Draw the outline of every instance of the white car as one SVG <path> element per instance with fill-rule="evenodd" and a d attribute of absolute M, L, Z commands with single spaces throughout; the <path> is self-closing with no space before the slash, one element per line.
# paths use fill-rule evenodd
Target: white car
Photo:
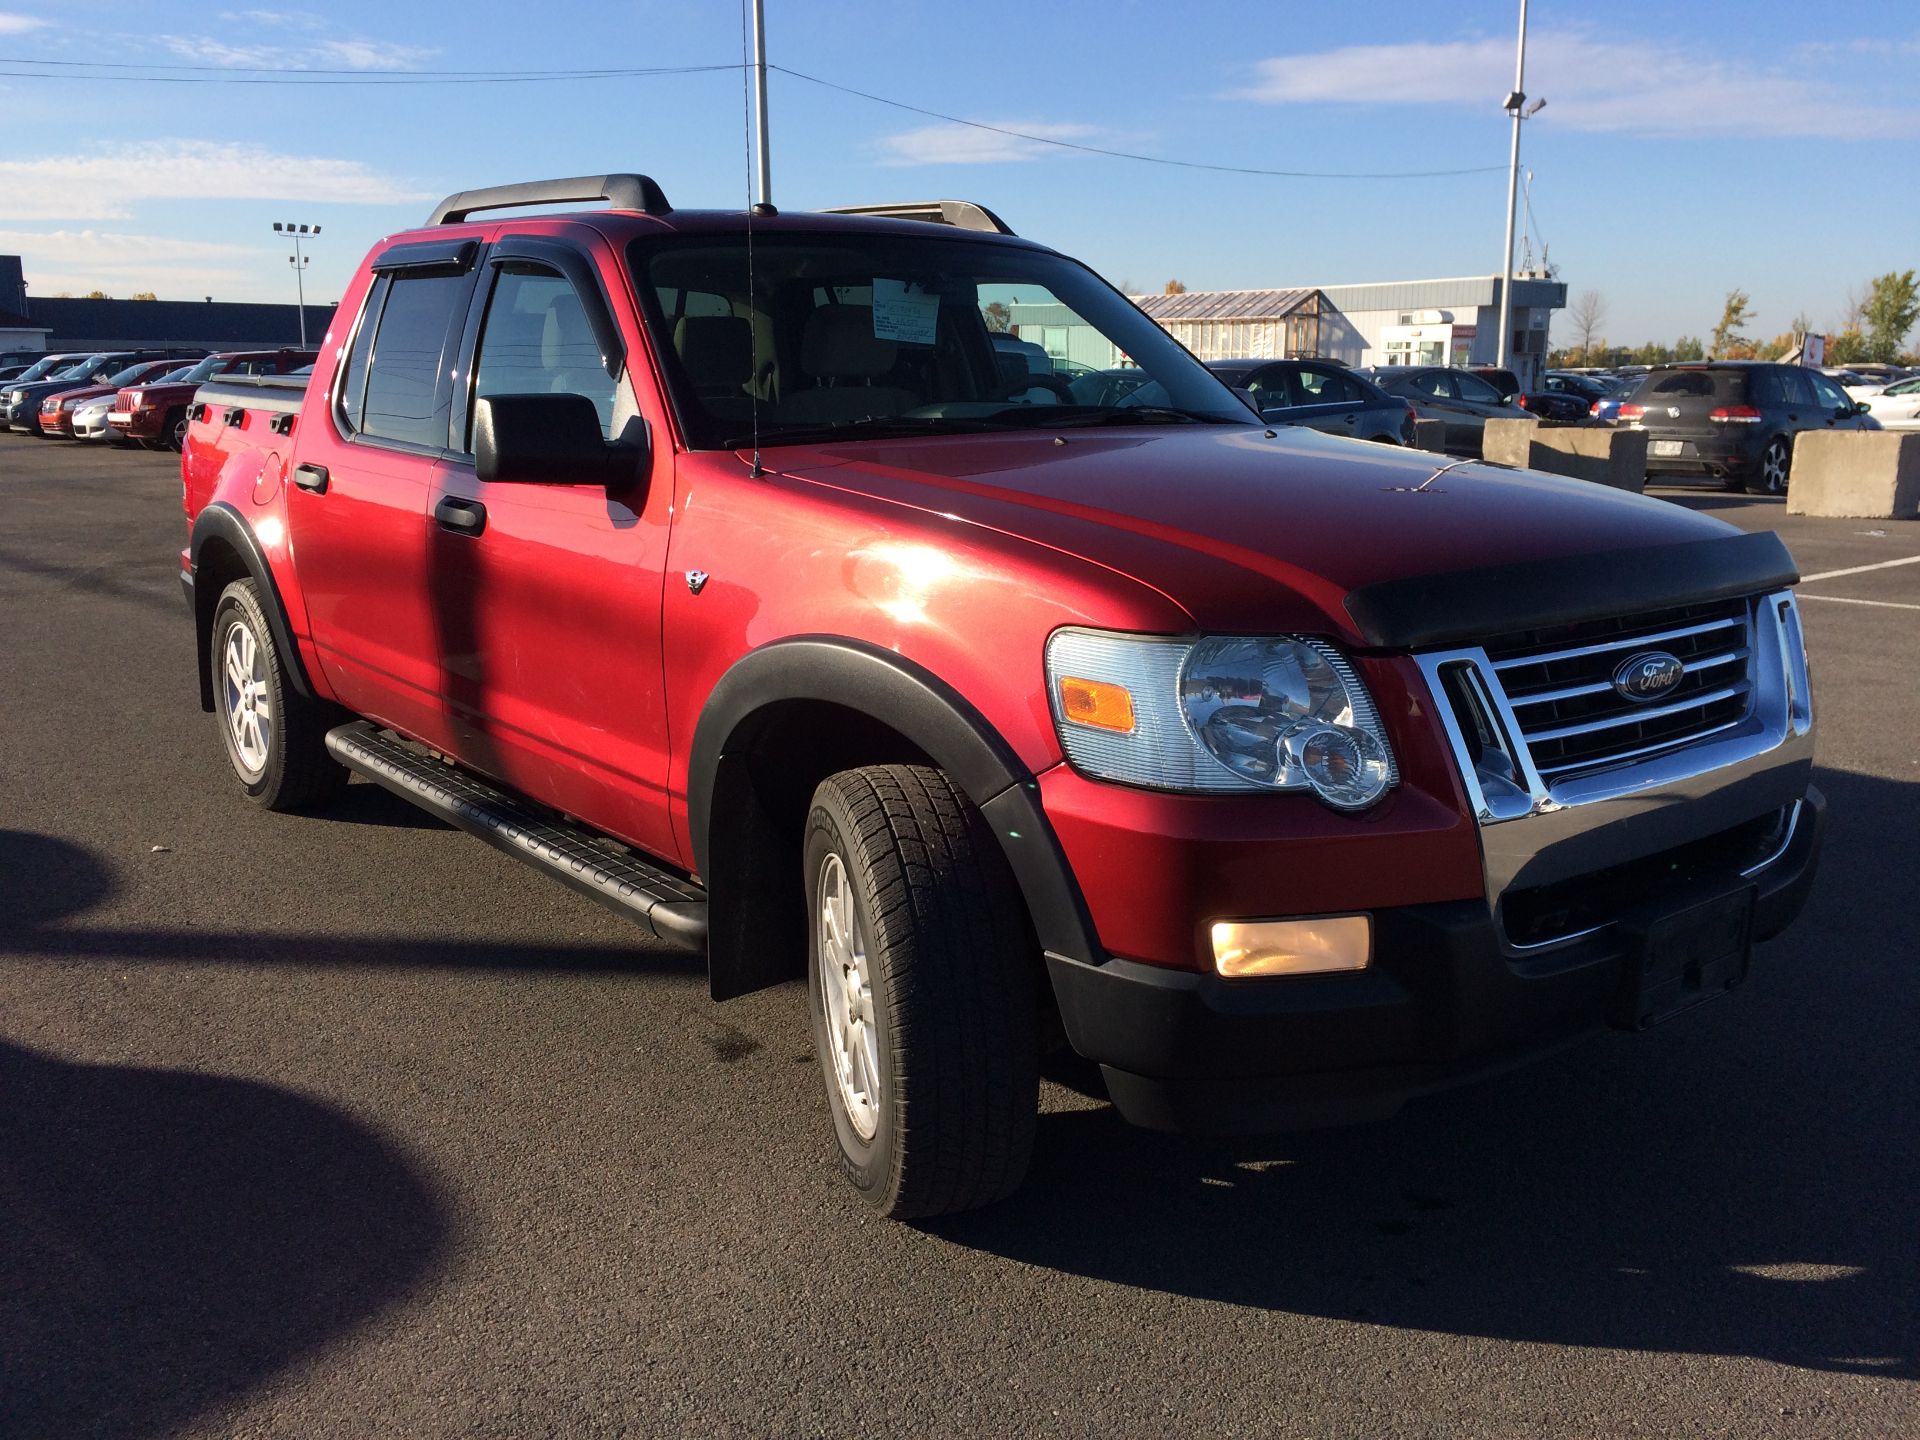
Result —
<path fill-rule="evenodd" d="M 1895 382 L 1878 393 L 1865 397 L 1864 401 L 1870 415 L 1883 429 L 1894 430 L 1920 429 L 1920 376 Z"/>
<path fill-rule="evenodd" d="M 73 433 L 76 440 L 95 441 L 113 441 L 116 437 L 106 418 L 116 396 L 109 394 L 83 402 L 73 412 Z"/>

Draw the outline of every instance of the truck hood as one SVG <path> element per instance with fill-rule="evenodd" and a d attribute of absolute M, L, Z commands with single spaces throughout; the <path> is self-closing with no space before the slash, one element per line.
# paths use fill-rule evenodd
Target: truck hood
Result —
<path fill-rule="evenodd" d="M 1528 572 L 1566 559 L 1632 551 L 1645 567 L 1646 552 L 1739 535 L 1731 526 L 1674 505 L 1580 482 L 1289 429 L 1270 439 L 1257 428 L 1197 426 L 952 436 L 769 449 L 762 463 L 781 474 L 909 504 L 953 520 L 994 527 L 1123 573 L 1177 603 L 1204 630 L 1298 629 L 1335 634 L 1357 644 L 1378 643 L 1357 626 L 1346 602 L 1355 592 L 1438 576 L 1452 577 L 1451 594 L 1476 571 Z"/>

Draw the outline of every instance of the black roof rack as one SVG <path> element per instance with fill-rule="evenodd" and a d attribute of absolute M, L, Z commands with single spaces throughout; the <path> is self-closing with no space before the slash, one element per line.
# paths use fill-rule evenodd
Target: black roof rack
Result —
<path fill-rule="evenodd" d="M 874 216 L 948 225 L 960 228 L 1009 235 L 1015 234 L 992 210 L 973 202 L 950 200 L 940 200 L 837 207 L 830 207 L 822 213 Z"/>
<path fill-rule="evenodd" d="M 427 224 L 436 225 L 463 222 L 475 211 L 606 199 L 613 209 L 635 211 L 657 216 L 671 213 L 671 207 L 659 185 L 650 177 L 638 174 L 621 173 L 537 181 L 459 192 L 449 196 L 435 209 Z"/>

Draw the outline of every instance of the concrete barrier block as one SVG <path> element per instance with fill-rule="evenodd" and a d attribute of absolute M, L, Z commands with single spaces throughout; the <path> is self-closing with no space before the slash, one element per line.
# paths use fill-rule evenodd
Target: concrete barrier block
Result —
<path fill-rule="evenodd" d="M 1434 452 L 1443 452 L 1446 428 L 1446 422 L 1438 419 L 1416 419 L 1414 423 L 1414 448 Z"/>
<path fill-rule="evenodd" d="M 1789 513 L 1816 516 L 1876 519 L 1920 519 L 1920 432 L 1815 430 L 1801 433 L 1794 441 L 1786 508 Z"/>
<path fill-rule="evenodd" d="M 1488 420 L 1483 441 L 1483 453 L 1488 462 L 1581 479 L 1637 493 L 1645 489 L 1647 440 L 1645 432 L 1596 426 L 1559 426 L 1535 420 Z"/>

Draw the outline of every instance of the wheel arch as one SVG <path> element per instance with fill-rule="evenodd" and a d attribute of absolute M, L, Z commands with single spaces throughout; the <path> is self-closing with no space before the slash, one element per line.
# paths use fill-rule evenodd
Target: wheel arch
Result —
<path fill-rule="evenodd" d="M 1020 889 L 1041 948 L 1092 962 L 1099 949 L 1087 907 L 1043 810 L 1034 777 L 1003 738 L 965 697 L 917 663 L 863 642 L 833 636 L 801 636 L 770 643 L 741 658 L 716 684 L 701 712 L 690 753 L 687 787 L 689 836 L 695 864 L 709 891 L 709 981 L 715 999 L 730 999 L 804 972 L 806 935 L 798 852 L 808 804 L 817 781 L 840 770 L 873 763 L 926 763 L 947 772 L 989 823 Z"/>
<path fill-rule="evenodd" d="M 221 592 L 233 581 L 247 577 L 255 580 L 287 681 L 303 699 L 314 699 L 315 694 L 289 626 L 284 604 L 270 566 L 245 519 L 229 503 L 217 501 L 208 505 L 195 520 L 190 537 L 189 556 L 193 579 L 193 602 L 201 709 L 210 712 L 216 707 L 211 672 L 212 620 Z"/>

